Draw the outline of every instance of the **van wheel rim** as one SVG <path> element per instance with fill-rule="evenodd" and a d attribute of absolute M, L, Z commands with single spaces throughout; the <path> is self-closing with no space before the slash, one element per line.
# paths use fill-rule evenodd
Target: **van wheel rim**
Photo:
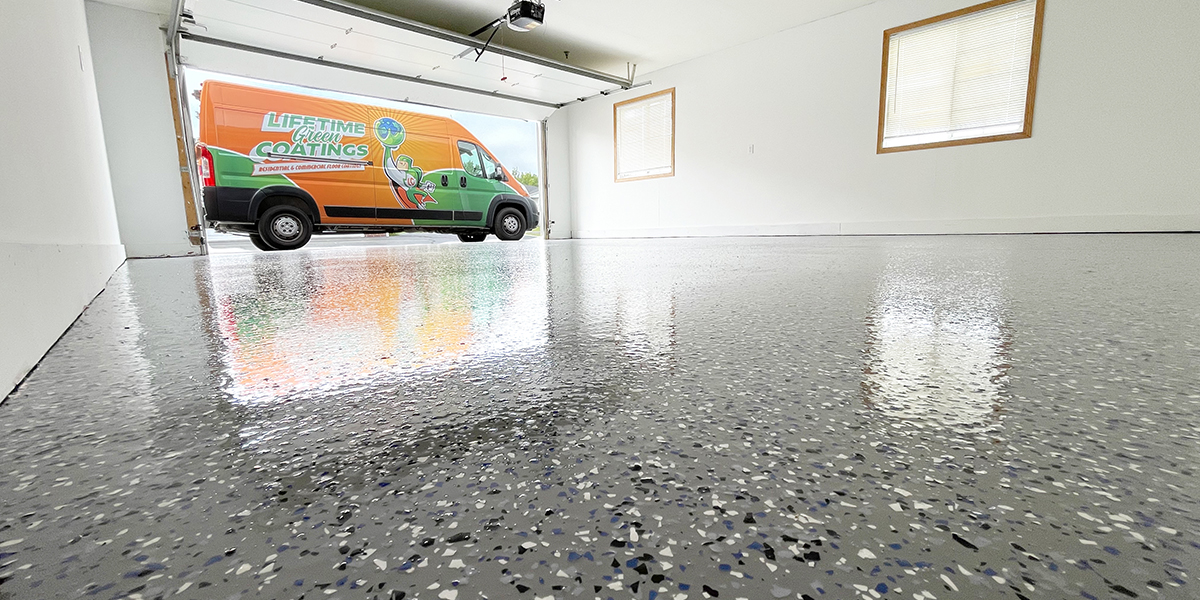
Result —
<path fill-rule="evenodd" d="M 506 232 L 511 233 L 517 233 L 520 227 L 520 222 L 514 215 L 508 215 L 503 220 L 502 224 Z"/>
<path fill-rule="evenodd" d="M 300 222 L 296 217 L 289 215 L 282 215 L 274 220 L 272 224 L 272 229 L 275 234 L 282 239 L 286 240 L 290 240 L 299 236 L 302 228 Z"/>

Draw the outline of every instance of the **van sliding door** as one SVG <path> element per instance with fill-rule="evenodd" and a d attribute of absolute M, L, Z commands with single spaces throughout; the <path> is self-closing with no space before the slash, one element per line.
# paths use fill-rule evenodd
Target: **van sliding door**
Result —
<path fill-rule="evenodd" d="M 424 226 L 453 225 L 461 204 L 458 182 L 453 169 L 454 159 L 450 140 L 429 132 L 433 125 L 406 123 L 407 132 L 403 144 L 385 151 L 384 163 L 378 174 L 376 197 L 377 215 L 383 225 L 417 225 Z M 392 151 L 390 157 L 386 155 L 388 150 Z"/>
<path fill-rule="evenodd" d="M 494 179 L 498 170 L 496 162 L 483 150 L 473 143 L 460 140 L 457 144 L 461 164 L 465 175 L 461 177 L 459 182 L 462 194 L 463 210 L 481 216 L 478 225 L 482 225 L 492 200 L 498 193 Z"/>

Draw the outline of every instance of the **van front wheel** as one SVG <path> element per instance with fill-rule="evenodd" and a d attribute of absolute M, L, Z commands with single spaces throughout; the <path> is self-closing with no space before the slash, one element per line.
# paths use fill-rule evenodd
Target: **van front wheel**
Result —
<path fill-rule="evenodd" d="M 507 207 L 498 211 L 495 216 L 494 225 L 494 232 L 498 239 L 509 241 L 513 241 L 521 239 L 524 236 L 526 223 L 523 214 L 515 208 Z"/>
<path fill-rule="evenodd" d="M 260 250 L 265 251 L 273 251 L 277 249 L 268 245 L 266 243 L 261 236 L 256 233 L 248 235 L 253 245 Z"/>
<path fill-rule="evenodd" d="M 279 250 L 289 250 L 301 248 L 310 240 L 312 232 L 312 225 L 309 216 L 303 211 L 293 206 L 287 205 L 279 205 L 267 209 L 260 219 L 257 226 L 259 234 L 267 245 Z"/>

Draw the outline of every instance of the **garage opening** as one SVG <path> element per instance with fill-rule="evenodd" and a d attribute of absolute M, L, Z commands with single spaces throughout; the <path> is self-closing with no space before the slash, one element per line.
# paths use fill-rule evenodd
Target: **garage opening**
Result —
<path fill-rule="evenodd" d="M 184 67 L 190 127 L 197 137 L 198 180 L 202 182 L 210 251 L 275 250 L 307 245 L 435 243 L 492 239 L 537 238 L 543 236 L 539 123 L 535 121 L 438 107 Z M 297 214 L 278 214 L 279 224 L 262 222 L 272 203 L 294 207 Z"/>

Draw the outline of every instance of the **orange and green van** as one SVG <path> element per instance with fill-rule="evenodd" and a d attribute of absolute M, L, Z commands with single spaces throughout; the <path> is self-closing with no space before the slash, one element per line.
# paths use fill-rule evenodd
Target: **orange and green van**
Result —
<path fill-rule="evenodd" d="M 313 234 L 357 232 L 429 231 L 456 234 L 463 242 L 479 242 L 490 233 L 503 240 L 516 240 L 538 225 L 539 211 L 524 188 L 464 126 L 448 118 L 208 80 L 201 90 L 199 142 L 196 153 L 207 223 L 216 230 L 247 234 L 261 250 L 288 250 L 303 247 Z"/>

